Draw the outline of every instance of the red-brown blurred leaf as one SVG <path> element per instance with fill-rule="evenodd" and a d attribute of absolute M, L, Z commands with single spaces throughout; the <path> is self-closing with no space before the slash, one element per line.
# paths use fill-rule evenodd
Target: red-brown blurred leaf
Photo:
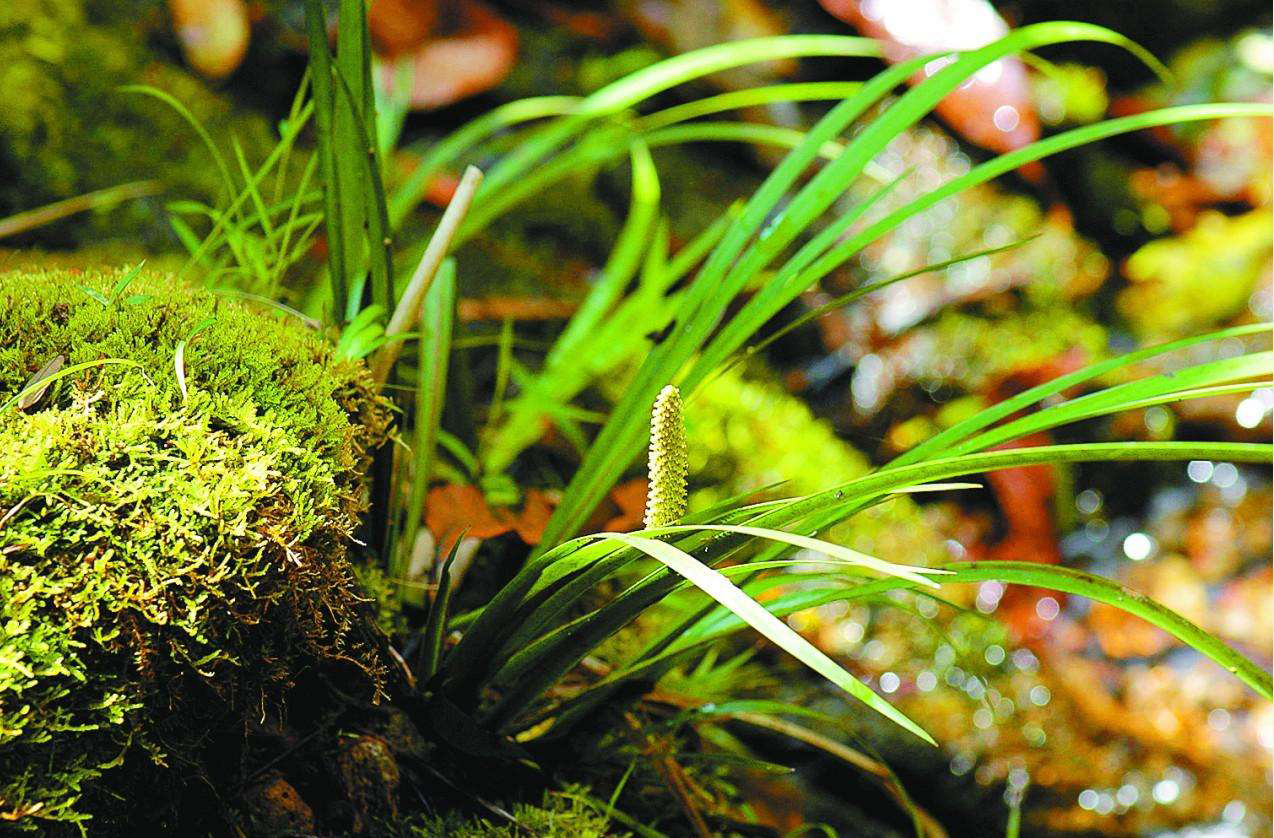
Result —
<path fill-rule="evenodd" d="M 643 522 L 648 486 L 648 481 L 644 478 L 637 478 L 621 484 L 612 490 L 609 497 L 619 509 L 619 513 L 605 522 L 603 530 L 617 532 L 631 531 L 640 528 Z"/>
<path fill-rule="evenodd" d="M 886 60 L 894 64 L 920 55 L 949 50 L 971 50 L 985 45 L 1008 33 L 1008 26 L 987 0 L 819 0 L 824 9 L 868 36 L 883 41 Z M 1039 137 L 1039 123 L 1031 101 L 1025 67 L 1019 59 L 1008 57 L 992 63 L 942 100 L 935 111 L 962 137 L 983 148 L 1002 153 L 1027 145 Z M 946 62 L 937 59 L 911 80 L 912 85 L 940 69 Z"/>
<path fill-rule="evenodd" d="M 1036 465 L 994 471 L 987 474 L 987 480 L 1005 520 L 1007 533 L 1003 539 L 990 548 L 988 557 L 998 560 L 1060 564 L 1061 558 L 1053 511 L 1056 483 L 1052 466 Z M 1037 605 L 1042 597 L 1049 596 L 1061 603 L 1065 601 L 1065 596 L 1055 592 L 1020 586 L 1010 586 L 1000 603 L 1000 616 L 1020 638 L 1040 637 L 1048 630 L 1050 621 L 1041 617 Z M 1081 353 L 1072 350 L 1044 363 L 1015 371 L 992 386 L 988 395 L 991 401 L 998 402 L 1018 393 L 1081 367 L 1084 361 Z M 1052 444 L 1050 434 L 1039 432 L 996 447 L 1008 449 Z"/>
<path fill-rule="evenodd" d="M 546 492 L 536 489 L 529 489 L 526 493 L 525 503 L 521 512 L 515 520 L 513 526 L 520 537 L 527 543 L 533 545 L 538 545 L 545 527 L 553 510 L 554 504 Z"/>
<path fill-rule="evenodd" d="M 555 502 L 547 492 L 537 489 L 527 489 L 522 509 L 491 507 L 480 490 L 476 486 L 448 484 L 430 489 L 427 502 L 425 524 L 438 540 L 440 554 L 445 554 L 454 540 L 462 532 L 468 537 L 484 539 L 497 537 L 513 531 L 528 544 L 538 544 Z"/>
<path fill-rule="evenodd" d="M 539 2 L 536 10 L 552 25 L 562 28 L 575 35 L 601 41 L 610 41 L 620 32 L 621 22 L 611 14 L 595 11 L 576 9 L 568 3 L 551 3 Z"/>
<path fill-rule="evenodd" d="M 517 53 L 517 33 L 514 27 L 477 0 L 461 0 L 455 7 L 455 26 L 441 29 L 406 54 L 413 67 L 413 80 L 409 100 L 411 107 L 418 110 L 438 108 L 489 89 L 500 83 L 513 67 Z M 380 82 L 391 91 L 395 82 L 393 66 L 386 66 Z M 410 0 L 395 0 L 404 4 Z"/>
<path fill-rule="evenodd" d="M 369 31 L 375 48 L 382 54 L 392 57 L 419 47 L 434 33 L 439 21 L 438 0 L 374 0 L 370 6 L 368 16 Z"/>
<path fill-rule="evenodd" d="M 440 555 L 445 554 L 454 540 L 464 531 L 465 537 L 489 538 L 501 535 L 513 529 L 512 516 L 503 510 L 492 510 L 480 490 L 476 486 L 447 484 L 430 490 L 426 506 L 426 525 L 437 539 Z"/>

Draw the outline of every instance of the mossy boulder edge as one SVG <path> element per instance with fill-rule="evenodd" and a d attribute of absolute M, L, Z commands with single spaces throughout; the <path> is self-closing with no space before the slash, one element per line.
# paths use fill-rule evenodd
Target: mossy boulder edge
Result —
<path fill-rule="evenodd" d="M 102 826 L 137 804 L 126 788 L 146 782 L 151 808 L 164 805 L 154 781 L 207 776 L 201 752 L 214 733 L 282 710 L 286 695 L 303 674 L 335 673 L 370 697 L 380 688 L 384 673 L 350 563 L 351 546 L 366 503 L 365 475 L 373 450 L 385 440 L 390 414 L 363 365 L 334 358 L 330 342 L 296 321 L 156 274 L 103 270 L 0 273 L 0 551 L 0 821 L 40 830 L 56 823 Z M 38 402 L 14 399 L 35 373 L 61 355 L 68 374 L 52 382 Z"/>

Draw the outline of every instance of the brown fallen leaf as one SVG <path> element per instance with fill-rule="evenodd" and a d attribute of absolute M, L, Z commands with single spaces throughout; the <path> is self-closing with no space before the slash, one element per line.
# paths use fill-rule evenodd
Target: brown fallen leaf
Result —
<path fill-rule="evenodd" d="M 21 392 L 26 391 L 17 401 L 17 409 L 24 412 L 33 408 L 43 399 L 52 383 L 49 379 L 62 369 L 65 363 L 65 355 L 59 354 L 43 366 L 25 382 Z M 44 382 L 42 386 L 34 386 L 40 383 Z"/>
<path fill-rule="evenodd" d="M 504 510 L 493 510 L 477 486 L 447 484 L 429 490 L 426 506 L 425 524 L 438 540 L 438 555 L 446 555 L 454 542 L 463 533 L 466 537 L 491 538 L 513 530 L 512 516 Z"/>
<path fill-rule="evenodd" d="M 535 321 L 567 319 L 578 309 L 578 303 L 573 301 L 526 297 L 505 297 L 462 298 L 458 303 L 457 308 L 458 316 L 462 322 L 511 320 L 518 321 Z"/>
<path fill-rule="evenodd" d="M 521 509 L 492 507 L 478 488 L 471 485 L 448 484 L 431 489 L 428 495 L 425 520 L 426 526 L 437 539 L 439 555 L 445 555 L 459 535 L 487 540 L 514 531 L 526 544 L 537 545 L 556 503 L 555 497 L 547 491 L 533 488 L 526 490 Z"/>
<path fill-rule="evenodd" d="M 523 508 L 513 523 L 514 529 L 527 544 L 536 545 L 540 543 L 543 532 L 552 513 L 555 503 L 546 492 L 536 489 L 528 489 Z"/>

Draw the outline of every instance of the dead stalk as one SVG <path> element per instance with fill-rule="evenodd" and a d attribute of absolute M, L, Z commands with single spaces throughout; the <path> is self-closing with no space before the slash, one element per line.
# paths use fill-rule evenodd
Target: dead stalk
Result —
<path fill-rule="evenodd" d="M 392 338 L 413 327 L 419 319 L 422 302 L 446 255 L 457 231 L 466 214 L 483 176 L 483 171 L 472 165 L 466 169 L 397 306 L 386 328 L 385 336 L 389 339 L 379 351 L 373 363 L 373 374 L 378 387 L 383 386 L 400 351 L 402 342 Z"/>

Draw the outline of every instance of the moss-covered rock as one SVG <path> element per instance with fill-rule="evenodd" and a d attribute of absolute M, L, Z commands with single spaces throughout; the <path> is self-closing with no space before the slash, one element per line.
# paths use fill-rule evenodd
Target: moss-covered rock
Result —
<path fill-rule="evenodd" d="M 142 274 L 120 289 L 124 271 L 0 273 L 0 598 L 0 819 L 35 829 L 94 817 L 94 831 L 139 805 L 152 814 L 165 806 L 161 785 L 228 774 L 224 732 L 243 731 L 245 719 L 283 712 L 284 696 L 301 679 L 340 676 L 343 689 L 374 695 L 384 677 L 348 558 L 352 537 L 366 502 L 362 475 L 389 417 L 363 366 L 336 360 L 323 338 L 296 325 L 157 275 Z M 64 372 L 37 401 L 16 398 L 33 374 L 61 355 Z M 211 743 L 221 750 L 219 767 L 205 755 Z M 146 782 L 148 794 L 129 793 Z"/>

